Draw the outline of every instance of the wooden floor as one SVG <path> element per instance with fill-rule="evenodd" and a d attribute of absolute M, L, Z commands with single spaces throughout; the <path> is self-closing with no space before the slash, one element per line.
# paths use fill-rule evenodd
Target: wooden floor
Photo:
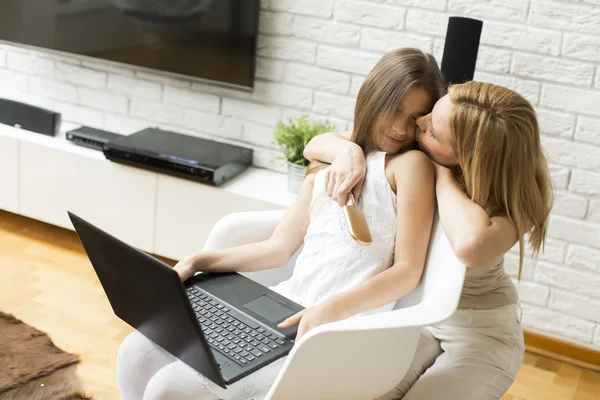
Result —
<path fill-rule="evenodd" d="M 116 383 L 115 372 L 116 353 L 120 342 L 132 329 L 115 317 L 89 262 L 75 234 L 71 232 L 18 216 L 0 211 L 0 309 L 49 334 L 57 346 L 67 351 L 79 354 L 83 360 L 79 367 L 79 374 L 84 382 L 87 393 L 98 400 L 120 399 Z M 531 354 L 527 354 L 524 363 L 514 384 L 502 400 L 600 400 L 600 374 Z"/>

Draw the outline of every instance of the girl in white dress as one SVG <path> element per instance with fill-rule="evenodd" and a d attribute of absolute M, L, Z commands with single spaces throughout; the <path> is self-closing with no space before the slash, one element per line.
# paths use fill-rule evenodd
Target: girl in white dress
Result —
<path fill-rule="evenodd" d="M 341 206 L 328 197 L 324 181 L 329 170 L 326 165 L 311 165 L 295 202 L 280 221 L 271 237 L 264 241 L 222 250 L 201 252 L 183 259 L 174 267 L 184 281 L 198 271 L 217 272 L 247 272 L 284 266 L 303 244 L 303 249 L 296 262 L 292 278 L 271 288 L 307 308 L 281 323 L 281 328 L 299 324 L 297 339 L 311 329 L 322 324 L 369 313 L 391 310 L 396 300 L 411 292 L 419 283 L 424 266 L 434 213 L 434 177 L 432 164 L 424 153 L 413 151 L 396 154 L 414 141 L 417 118 L 428 113 L 443 91 L 443 82 L 435 59 L 415 49 L 400 49 L 387 54 L 378 62 L 363 84 L 357 98 L 352 141 L 358 144 L 367 155 L 367 169 L 359 207 L 365 215 L 373 240 L 370 246 L 359 245 L 350 235 Z M 257 399 L 265 396 L 284 363 L 283 358 L 222 389 L 135 331 L 124 340 L 119 351 L 117 366 L 118 381 L 124 400 L 189 399 Z"/>

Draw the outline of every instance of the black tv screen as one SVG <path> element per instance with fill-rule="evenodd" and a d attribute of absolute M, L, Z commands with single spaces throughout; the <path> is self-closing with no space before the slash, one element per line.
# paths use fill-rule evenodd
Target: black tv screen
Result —
<path fill-rule="evenodd" d="M 196 77 L 201 79 L 242 88 L 253 88 L 254 81 L 260 0 L 0 0 L 0 40 L 13 42 L 124 63 L 136 66 Z"/>

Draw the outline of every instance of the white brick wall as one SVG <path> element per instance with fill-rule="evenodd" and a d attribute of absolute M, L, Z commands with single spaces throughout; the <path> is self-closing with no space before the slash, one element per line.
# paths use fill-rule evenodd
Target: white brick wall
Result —
<path fill-rule="evenodd" d="M 568 338 L 579 343 L 586 343 L 591 344 L 593 339 L 594 330 L 597 325 L 593 322 L 573 316 L 569 313 L 555 311 L 547 308 L 526 304 L 523 305 L 523 321 L 532 321 L 524 323 L 528 324 L 530 329 L 552 336 Z"/>
<path fill-rule="evenodd" d="M 565 60 L 559 57 L 554 57 L 540 56 L 528 54 L 516 53 L 513 59 L 513 65 L 512 70 L 515 75 L 544 80 L 557 82 L 570 83 L 575 85 L 590 86 L 594 75 L 594 65 L 579 61 Z"/>
<path fill-rule="evenodd" d="M 582 117 L 577 120 L 578 122 L 575 137 L 578 141 L 596 144 L 600 145 L 600 120 Z M 597 73 L 600 73 L 598 70 Z"/>
<path fill-rule="evenodd" d="M 542 137 L 556 191 L 556 198 L 545 251 L 538 260 L 526 259 L 520 288 L 526 326 L 530 329 L 595 348 L 600 349 L 600 162 L 600 0 L 507 0 L 501 1 L 435 0 L 264 0 L 261 14 L 255 92 L 251 93 L 213 86 L 193 80 L 106 62 L 0 45 L 0 95 L 62 112 L 65 120 L 128 134 L 151 125 L 226 141 L 241 142 L 255 149 L 255 165 L 284 171 L 285 165 L 277 157 L 281 154 L 272 141 L 272 132 L 277 121 L 304 114 L 319 120 L 329 118 L 340 131 L 351 126 L 356 95 L 365 76 L 385 51 L 398 47 L 413 46 L 432 52 L 440 62 L 449 15 L 471 16 L 485 20 L 477 65 L 476 79 L 502 84 L 520 92 L 533 103 L 538 113 Z M 517 256 L 513 249 L 506 257 L 506 269 L 516 277 Z"/>
<path fill-rule="evenodd" d="M 547 238 L 545 245 L 544 251 L 540 253 L 538 259 L 541 260 L 549 261 L 553 263 L 560 264 L 564 263 L 567 251 L 567 245 L 565 242 L 551 238 Z"/>
<path fill-rule="evenodd" d="M 595 221 L 600 222 L 600 201 L 598 200 L 591 200 L 590 205 L 588 219 Z"/>
<path fill-rule="evenodd" d="M 125 95 L 113 94 L 103 89 L 92 89 L 84 87 L 78 87 L 78 99 L 80 104 L 88 107 L 115 113 L 127 114 L 129 101 Z"/>
<path fill-rule="evenodd" d="M 98 71 L 80 66 L 62 62 L 56 62 L 56 79 L 62 81 L 77 84 L 83 86 L 87 86 L 94 88 L 102 89 L 106 88 L 107 74 L 106 72 Z"/>
<path fill-rule="evenodd" d="M 171 104 L 183 108 L 187 108 L 214 113 L 219 113 L 220 107 L 220 100 L 217 96 L 210 94 L 197 93 L 197 92 L 191 90 L 175 87 L 165 87 L 162 98 L 164 103 Z"/>
<path fill-rule="evenodd" d="M 529 304 L 536 305 L 542 307 L 547 307 L 550 291 L 549 287 L 545 285 L 533 282 L 527 281 L 522 281 L 520 285 L 521 301 L 526 302 Z M 515 284 L 519 284 L 516 281 Z"/>
<path fill-rule="evenodd" d="M 567 111 L 575 113 L 588 114 L 594 117 L 598 115 L 600 100 L 600 92 L 596 90 L 587 90 L 558 85 L 546 84 L 543 88 L 540 101 L 540 105 L 554 109 Z"/>
<path fill-rule="evenodd" d="M 317 65 L 331 69 L 351 73 L 362 74 L 366 75 L 373 67 L 380 58 L 382 54 L 373 53 L 365 51 L 359 50 L 332 47 L 328 46 L 320 46 L 318 51 L 317 60 Z"/>
<path fill-rule="evenodd" d="M 583 268 L 600 274 L 600 250 L 574 244 L 570 245 L 567 253 L 566 264 L 573 268 Z"/>
<path fill-rule="evenodd" d="M 334 21 L 324 21 L 318 18 L 296 16 L 293 20 L 291 27 L 294 36 L 318 42 L 344 46 L 356 46 L 359 40 L 360 32 L 360 27 L 356 25 Z"/>
<path fill-rule="evenodd" d="M 78 86 L 55 80 L 33 76 L 29 77 L 29 88 L 32 94 L 42 97 L 47 97 L 52 99 L 68 101 L 74 103 L 78 103 Z"/>
<path fill-rule="evenodd" d="M 592 5 L 577 5 L 572 2 L 564 2 L 532 0 L 530 8 L 529 23 L 532 25 L 567 31 L 572 31 L 589 33 L 594 34 L 600 34 L 600 9 Z"/>
<path fill-rule="evenodd" d="M 2 88 L 2 92 L 5 92 L 10 95 L 12 91 L 25 92 L 29 90 L 31 78 L 27 75 L 19 72 L 15 72 L 10 70 L 2 69 L 0 72 L 0 84 Z"/>
<path fill-rule="evenodd" d="M 468 14 L 474 17 L 485 19 L 492 17 L 493 18 L 508 21 L 524 22 L 526 18 L 528 5 L 526 1 L 518 0 L 511 0 L 499 2 L 459 0 L 449 0 L 448 5 L 448 10 L 454 13 Z"/>
<path fill-rule="evenodd" d="M 547 110 L 537 107 L 537 113 L 538 119 L 542 133 L 548 135 L 566 138 L 570 138 L 573 136 L 573 132 L 576 119 L 573 115 L 560 113 L 552 110 Z"/>
<path fill-rule="evenodd" d="M 598 288 L 600 284 L 600 277 L 592 272 L 581 270 L 576 270 L 568 267 L 555 265 L 545 262 L 539 262 L 536 268 L 535 277 L 536 281 L 564 289 L 579 295 L 585 294 L 586 296 L 600 298 L 600 292 Z"/>
<path fill-rule="evenodd" d="M 318 67 L 301 64 L 289 64 L 285 71 L 284 80 L 288 83 L 329 92 L 344 94 L 348 93 L 348 89 L 350 84 L 350 75 Z"/>
<path fill-rule="evenodd" d="M 569 183 L 569 190 L 573 192 L 585 195 L 589 195 L 597 197 L 600 195 L 600 171 L 591 171 L 577 170 L 573 169 L 571 175 L 571 179 Z M 593 149 L 596 149 L 591 146 Z"/>
<path fill-rule="evenodd" d="M 331 17 L 333 10 L 334 0 L 270 0 L 266 2 L 268 9 L 279 11 L 286 11 L 291 13 L 315 16 L 325 18 Z"/>
<path fill-rule="evenodd" d="M 564 191 L 557 190 L 555 193 L 555 202 L 553 211 L 557 215 L 562 215 L 572 217 L 581 218 L 585 217 L 588 205 L 588 201 L 585 197 Z"/>
<path fill-rule="evenodd" d="M 107 89 L 110 91 L 118 94 L 129 95 L 133 97 L 139 97 L 157 101 L 161 99 L 162 90 L 162 86 L 158 83 L 132 77 L 120 75 L 111 72 L 108 76 Z M 217 99 L 217 105 L 218 103 L 218 97 Z"/>
<path fill-rule="evenodd" d="M 586 144 L 579 143 L 568 140 L 557 138 L 543 137 L 541 140 L 548 157 L 555 162 L 570 166 L 595 170 L 600 169 L 600 147 L 596 148 L 590 146 Z"/>
<path fill-rule="evenodd" d="M 43 76 L 53 78 L 56 70 L 55 63 L 51 60 L 38 55 L 9 52 L 7 55 L 7 62 L 6 62 L 8 69 L 34 75 Z"/>
<path fill-rule="evenodd" d="M 538 81 L 527 79 L 515 78 L 514 76 L 506 75 L 502 75 L 495 73 L 493 74 L 476 70 L 474 79 L 484 82 L 488 82 L 507 87 L 518 92 L 534 105 L 537 105 L 540 92 L 541 85 Z"/>
<path fill-rule="evenodd" d="M 362 1 L 337 0 L 334 9 L 334 17 L 336 20 L 357 23 L 361 25 L 369 25 L 384 28 L 394 29 L 403 27 L 406 9 L 391 5 L 384 5 L 369 3 Z"/>

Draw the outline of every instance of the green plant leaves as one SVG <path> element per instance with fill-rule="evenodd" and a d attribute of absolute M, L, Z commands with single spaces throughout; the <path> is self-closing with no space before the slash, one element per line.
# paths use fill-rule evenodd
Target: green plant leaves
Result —
<path fill-rule="evenodd" d="M 289 119 L 289 122 L 285 123 L 282 121 L 278 121 L 274 135 L 275 140 L 282 149 L 285 156 L 288 161 L 294 164 L 305 166 L 309 164 L 308 160 L 303 157 L 303 152 L 305 147 L 312 138 L 320 134 L 334 130 L 334 125 L 328 121 L 323 122 L 319 121 L 309 121 L 305 115 L 294 119 Z"/>

